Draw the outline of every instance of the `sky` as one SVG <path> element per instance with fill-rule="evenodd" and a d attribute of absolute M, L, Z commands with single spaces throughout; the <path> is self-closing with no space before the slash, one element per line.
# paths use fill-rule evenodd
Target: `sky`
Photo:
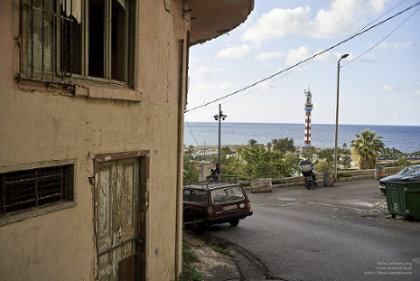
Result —
<path fill-rule="evenodd" d="M 190 52 L 188 103 L 184 121 L 214 122 L 213 116 L 218 113 L 218 104 L 222 103 L 222 112 L 227 115 L 226 122 L 275 123 L 304 123 L 304 106 L 305 100 L 304 91 L 310 89 L 314 106 L 312 113 L 312 124 L 335 124 L 337 85 L 337 61 L 343 54 L 348 53 L 348 58 L 341 60 L 339 96 L 339 124 L 401 125 L 420 126 L 420 5 L 321 55 L 310 61 L 247 90 L 205 107 L 195 110 L 191 109 L 240 89 L 289 67 L 330 47 L 356 33 L 393 15 L 420 1 L 417 0 L 336 0 L 332 1 L 270 0 L 255 0 L 255 6 L 247 20 L 235 29 L 226 34 L 204 43 L 192 46 Z"/>

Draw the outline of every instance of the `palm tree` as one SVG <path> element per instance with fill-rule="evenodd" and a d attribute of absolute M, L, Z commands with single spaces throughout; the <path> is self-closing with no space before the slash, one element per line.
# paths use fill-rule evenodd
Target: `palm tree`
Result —
<path fill-rule="evenodd" d="M 250 139 L 248 142 L 251 147 L 254 147 L 257 143 L 258 142 L 254 139 Z"/>
<path fill-rule="evenodd" d="M 368 129 L 361 131 L 361 135 L 356 134 L 356 139 L 351 141 L 351 147 L 353 148 L 352 153 L 352 158 L 358 165 L 360 169 L 369 169 L 374 168 L 380 151 L 384 150 L 384 144 L 381 139 L 383 137 L 376 137 L 376 133 Z"/>

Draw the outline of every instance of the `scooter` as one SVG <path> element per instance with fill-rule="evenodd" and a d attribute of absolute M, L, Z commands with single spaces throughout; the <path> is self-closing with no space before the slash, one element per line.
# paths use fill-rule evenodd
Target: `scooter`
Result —
<path fill-rule="evenodd" d="M 317 185 L 316 181 L 316 177 L 314 173 L 313 172 L 313 163 L 309 160 L 302 160 L 299 164 L 299 166 L 304 177 L 304 184 L 305 186 L 308 190 Z"/>

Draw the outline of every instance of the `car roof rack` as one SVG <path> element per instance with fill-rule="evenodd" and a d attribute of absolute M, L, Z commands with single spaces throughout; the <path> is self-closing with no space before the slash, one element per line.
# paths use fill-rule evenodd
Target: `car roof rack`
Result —
<path fill-rule="evenodd" d="M 213 177 L 208 177 L 205 181 L 201 181 L 196 183 L 194 183 L 184 186 L 187 187 L 204 188 L 208 188 L 210 189 L 226 185 L 238 184 L 238 180 L 237 176 L 233 175 L 217 175 Z"/>

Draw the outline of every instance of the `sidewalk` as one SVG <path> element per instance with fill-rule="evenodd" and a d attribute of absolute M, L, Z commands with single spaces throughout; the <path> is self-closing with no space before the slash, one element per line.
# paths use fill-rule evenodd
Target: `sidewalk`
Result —
<path fill-rule="evenodd" d="M 228 256 L 214 251 L 211 247 L 207 246 L 205 242 L 196 236 L 186 231 L 185 231 L 183 236 L 183 240 L 192 246 L 193 246 L 193 250 L 197 256 L 199 261 L 193 264 L 199 273 L 203 276 L 205 281 L 216 281 L 233 280 L 231 281 L 241 280 L 239 270 L 234 261 Z"/>
<path fill-rule="evenodd" d="M 256 281 L 265 280 L 261 267 L 253 261 L 250 258 L 233 247 L 228 246 L 224 247 L 230 252 L 230 256 L 219 253 L 208 246 L 208 242 L 214 245 L 219 244 L 214 238 L 207 234 L 196 235 L 187 231 L 184 231 L 183 240 L 192 246 L 193 250 L 200 261 L 193 264 L 199 273 L 203 276 L 205 281 Z"/>

